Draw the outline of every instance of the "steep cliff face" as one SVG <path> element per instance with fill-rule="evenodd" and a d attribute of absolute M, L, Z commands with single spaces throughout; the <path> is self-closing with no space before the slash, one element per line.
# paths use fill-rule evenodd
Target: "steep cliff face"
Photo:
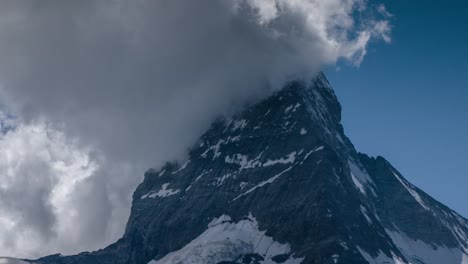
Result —
<path fill-rule="evenodd" d="M 103 250 L 66 257 L 58 255 L 38 259 L 34 263 L 151 263 L 155 264 L 196 263 L 283 263 L 287 264 L 310 263 L 381 263 L 468 264 L 468 221 L 412 185 L 382 157 L 374 158 L 358 153 L 345 135 L 340 123 L 341 108 L 326 78 L 321 74 L 313 83 L 293 82 L 280 91 L 229 120 L 224 119 L 216 121 L 190 151 L 189 160 L 183 164 L 168 164 L 158 171 L 151 170 L 146 173 L 143 182 L 134 193 L 131 215 L 123 238 Z"/>

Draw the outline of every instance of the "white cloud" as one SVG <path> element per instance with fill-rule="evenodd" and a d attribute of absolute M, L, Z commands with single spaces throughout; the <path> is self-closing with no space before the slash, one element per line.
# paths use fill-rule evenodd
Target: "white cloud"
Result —
<path fill-rule="evenodd" d="M 67 244 L 71 241 L 83 239 L 78 231 L 70 228 L 80 222 L 81 205 L 74 200 L 80 195 L 80 187 L 98 168 L 97 163 L 91 160 L 89 150 L 77 148 L 75 142 L 67 141 L 62 133 L 53 130 L 43 124 L 39 125 L 25 125 L 21 124 L 14 129 L 10 130 L 0 137 L 0 223 L 0 246 L 3 254 L 14 252 L 23 256 L 34 255 L 40 247 L 60 248 L 63 244 Z"/>
<path fill-rule="evenodd" d="M 381 6 L 373 11 L 364 0 L 146 0 L 45 0 L 41 1 L 19 0 L 0 1 L 0 100 L 17 118 L 17 129 L 1 129 L 8 132 L 0 139 L 0 179 L 2 183 L 0 209 L 0 253 L 28 257 L 58 252 L 71 253 L 103 246 L 121 235 L 128 216 L 131 195 L 146 168 L 159 166 L 168 160 L 183 159 L 187 149 L 218 115 L 231 113 L 243 106 L 266 96 L 292 78 L 310 78 L 325 64 L 332 64 L 341 59 L 346 59 L 357 65 L 363 60 L 369 42 L 375 38 L 390 42 L 388 15 Z M 2 128 L 8 127 L 9 117 L 3 116 Z"/>

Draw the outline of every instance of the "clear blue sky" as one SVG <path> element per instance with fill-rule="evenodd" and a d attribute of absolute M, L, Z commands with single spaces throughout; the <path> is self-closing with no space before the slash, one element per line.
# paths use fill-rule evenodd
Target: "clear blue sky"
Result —
<path fill-rule="evenodd" d="M 375 43 L 370 46 L 368 54 L 359 68 L 341 66 L 339 71 L 334 66 L 325 71 L 343 106 L 343 121 L 346 132 L 358 150 L 374 156 L 379 155 L 384 156 L 409 180 L 435 198 L 468 217 L 468 0 L 420 1 L 393 0 L 384 2 L 388 10 L 394 15 L 392 19 L 393 29 L 391 44 Z"/>

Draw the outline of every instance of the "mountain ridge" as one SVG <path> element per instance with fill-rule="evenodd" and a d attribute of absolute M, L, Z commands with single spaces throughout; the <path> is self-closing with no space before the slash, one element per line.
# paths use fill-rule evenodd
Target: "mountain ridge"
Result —
<path fill-rule="evenodd" d="M 345 134 L 341 121 L 341 106 L 325 76 L 321 74 L 311 82 L 292 82 L 278 92 L 230 119 L 218 119 L 190 151 L 189 159 L 185 164 L 169 163 L 159 170 L 147 170 L 143 181 L 134 193 L 131 214 L 123 237 L 105 249 L 71 256 L 55 255 L 32 261 L 46 264 L 87 263 L 152 263 L 156 264 L 189 263 L 244 263 L 283 263 L 287 264 L 306 263 L 399 263 L 434 264 L 439 263 L 468 264 L 468 221 L 411 184 L 383 157 L 373 158 L 358 152 Z"/>

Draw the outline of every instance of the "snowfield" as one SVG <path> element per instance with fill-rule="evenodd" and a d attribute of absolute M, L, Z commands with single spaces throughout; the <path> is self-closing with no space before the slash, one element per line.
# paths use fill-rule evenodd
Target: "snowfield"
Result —
<path fill-rule="evenodd" d="M 251 215 L 246 219 L 233 224 L 230 216 L 223 215 L 218 218 L 215 218 L 208 226 L 207 230 L 180 250 L 170 253 L 161 259 L 156 261 L 149 262 L 149 264 L 215 264 L 224 261 L 234 261 L 239 259 L 248 254 L 259 254 L 264 259 L 259 263 L 266 264 L 277 264 L 272 258 L 280 256 L 285 256 L 288 258 L 282 263 L 287 264 L 298 264 L 302 262 L 303 258 L 294 258 L 289 245 L 280 243 L 265 235 L 266 231 L 260 231 L 256 219 Z"/>

